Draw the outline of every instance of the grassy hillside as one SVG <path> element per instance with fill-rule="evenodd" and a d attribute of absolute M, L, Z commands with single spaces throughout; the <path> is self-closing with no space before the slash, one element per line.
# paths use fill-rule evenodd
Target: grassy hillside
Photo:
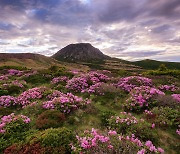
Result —
<path fill-rule="evenodd" d="M 30 154 L 28 153 L 49 154 L 83 153 L 96 154 L 102 153 L 113 154 L 128 153 L 135 154 L 144 152 L 148 154 L 152 153 L 163 154 L 164 152 L 170 154 L 178 154 L 180 146 L 180 130 L 179 126 L 180 112 L 180 82 L 176 71 L 150 71 L 142 70 L 139 74 L 139 70 L 127 71 L 123 69 L 117 71 L 101 70 L 95 69 L 91 70 L 83 65 L 71 63 L 60 63 L 66 67 L 53 66 L 39 70 L 18 68 L 4 67 L 0 68 L 0 153 L 7 154 Z M 111 62 L 112 66 L 118 65 Z"/>
<path fill-rule="evenodd" d="M 163 64 L 169 69 L 178 69 L 179 71 L 180 67 L 180 63 L 176 62 L 167 62 L 152 60 L 147 59 L 148 60 L 137 61 L 135 62 L 131 62 L 131 64 L 142 67 L 142 68 L 147 69 L 152 69 L 152 70 L 156 69 L 162 64 Z"/>

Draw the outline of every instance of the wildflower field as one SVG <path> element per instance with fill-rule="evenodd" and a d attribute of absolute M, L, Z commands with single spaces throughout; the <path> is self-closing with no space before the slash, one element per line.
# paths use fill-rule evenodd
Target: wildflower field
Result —
<path fill-rule="evenodd" d="M 178 154 L 180 150 L 180 77 L 178 71 L 168 70 L 165 74 L 163 70 L 134 72 L 123 73 L 124 69 L 117 72 L 109 70 L 91 70 L 87 71 L 79 70 L 71 70 L 56 66 L 45 69 L 37 70 L 22 68 L 1 67 L 0 72 L 0 153 L 9 154 L 64 154 L 62 153 L 84 154 L 152 154 L 157 153 Z"/>

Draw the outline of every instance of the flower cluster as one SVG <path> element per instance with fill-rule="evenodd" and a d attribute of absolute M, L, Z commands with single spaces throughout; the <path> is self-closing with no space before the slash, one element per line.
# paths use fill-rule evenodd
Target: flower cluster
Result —
<path fill-rule="evenodd" d="M 16 121 L 21 120 L 25 123 L 27 124 L 31 121 L 30 118 L 26 117 L 28 116 L 21 115 L 17 115 L 17 116 L 13 113 L 9 114 L 11 115 L 4 116 L 1 118 L 0 125 L 0 133 L 5 133 L 6 131 L 6 126 L 12 122 Z"/>
<path fill-rule="evenodd" d="M 164 153 L 164 150 L 161 148 L 156 148 L 151 141 L 146 141 L 145 146 L 152 152 L 158 153 L 156 152 Z"/>
<path fill-rule="evenodd" d="M 1 96 L 0 99 L 0 108 L 3 107 L 5 108 L 8 107 L 17 105 L 17 99 L 15 97 L 11 96 Z"/>
<path fill-rule="evenodd" d="M 102 152 L 109 153 L 122 153 L 121 148 L 119 148 L 119 147 L 124 146 L 122 149 L 126 151 L 127 152 L 125 153 L 130 152 L 130 148 L 126 148 L 129 146 L 127 146 L 128 144 L 131 145 L 131 148 L 134 147 L 133 152 L 137 151 L 137 154 L 143 154 L 152 152 L 157 153 L 164 153 L 164 150 L 161 148 L 160 147 L 156 148 L 151 141 L 147 141 L 144 143 L 140 140 L 133 134 L 130 136 L 125 136 L 119 135 L 116 131 L 110 130 L 109 131 L 109 132 L 105 134 L 100 134 L 97 129 L 96 131 L 93 127 L 91 131 L 88 130 L 84 131 L 83 135 L 79 136 L 77 135 L 76 137 L 78 141 L 78 143 L 75 147 L 72 143 L 71 146 L 71 147 L 74 152 L 87 153 L 95 152 L 104 153 Z"/>
<path fill-rule="evenodd" d="M 116 84 L 116 86 L 126 91 L 130 92 L 133 88 L 141 86 L 150 86 L 151 88 L 152 84 L 152 80 L 148 78 L 144 77 L 136 76 L 130 76 L 128 77 L 120 78 L 119 82 Z"/>
<path fill-rule="evenodd" d="M 37 74 L 37 71 L 29 71 L 31 72 L 26 72 L 23 76 L 23 77 L 27 77 Z"/>
<path fill-rule="evenodd" d="M 53 94 L 48 95 L 47 98 L 48 98 L 51 100 L 44 102 L 42 107 L 46 109 L 57 109 L 64 113 L 70 113 L 72 111 L 77 109 L 82 106 L 90 103 L 90 101 L 88 100 L 84 100 L 80 97 L 76 96 L 71 93 L 64 94 L 58 91 L 54 91 Z"/>
<path fill-rule="evenodd" d="M 60 82 L 67 82 L 68 78 L 69 77 L 63 76 L 59 77 L 57 77 L 52 79 L 51 83 L 54 84 L 56 84 Z"/>
<path fill-rule="evenodd" d="M 173 98 L 174 99 L 178 102 L 180 102 L 180 94 L 173 94 L 171 95 Z"/>
<path fill-rule="evenodd" d="M 8 72 L 8 74 L 12 76 L 16 75 L 17 76 L 21 76 L 23 73 L 23 71 L 15 70 L 17 69 L 9 69 Z"/>
<path fill-rule="evenodd" d="M 81 75 L 82 76 L 72 78 L 72 79 L 67 82 L 66 88 L 67 88 L 76 92 L 84 92 L 89 90 L 87 89 L 91 86 L 96 84 L 100 82 L 107 82 L 109 79 L 109 77 L 101 73 L 95 72 L 89 72 L 89 73 Z"/>
<path fill-rule="evenodd" d="M 164 92 L 161 91 L 155 88 L 152 88 L 148 86 L 139 86 L 141 87 L 136 87 L 132 90 L 131 90 L 130 94 L 130 98 L 126 100 L 128 101 L 127 102 L 131 107 L 138 106 L 142 107 L 144 106 L 148 106 L 149 104 L 149 100 L 153 97 L 159 95 L 165 95 Z"/>
<path fill-rule="evenodd" d="M 83 91 L 81 92 L 86 92 L 91 94 L 92 93 L 101 95 L 105 95 L 104 94 L 102 91 L 102 86 L 103 82 L 99 82 L 97 83 L 90 86 L 90 87 Z"/>
<path fill-rule="evenodd" d="M 172 91 L 173 92 L 177 90 L 178 88 L 174 85 L 162 85 L 157 88 L 160 89 L 162 91 Z"/>
<path fill-rule="evenodd" d="M 0 77 L 0 81 L 4 80 L 8 80 L 8 75 L 1 75 Z"/>
<path fill-rule="evenodd" d="M 180 135 L 180 125 L 178 125 L 178 129 L 176 131 L 177 134 Z"/>
<path fill-rule="evenodd" d="M 5 89 L 12 86 L 16 86 L 21 88 L 25 87 L 23 86 L 27 84 L 26 83 L 23 79 L 20 83 L 18 80 L 14 80 L 16 81 L 12 81 L 11 83 L 4 83 L 3 86 Z"/>
<path fill-rule="evenodd" d="M 75 75 L 79 74 L 81 72 L 78 70 L 73 70 L 69 71 L 69 72 Z"/>
<path fill-rule="evenodd" d="M 150 111 L 146 110 L 144 112 L 145 115 L 152 115 L 154 114 Z"/>
<path fill-rule="evenodd" d="M 113 116 L 109 119 L 110 123 L 122 124 L 121 125 L 124 123 L 127 125 L 136 124 L 138 123 L 138 119 L 135 117 L 131 115 L 133 114 L 125 112 L 120 112 L 120 116 Z"/>
<path fill-rule="evenodd" d="M 76 92 L 80 92 L 86 89 L 87 87 L 88 89 L 88 84 L 86 78 L 84 77 L 75 77 L 73 78 L 67 82 L 66 88 L 72 90 Z"/>
<path fill-rule="evenodd" d="M 91 131 L 92 132 L 86 131 L 85 134 L 90 133 L 90 135 L 93 137 L 84 137 L 76 136 L 77 140 L 79 141 L 80 145 L 83 149 L 88 149 L 92 147 L 97 146 L 98 142 L 105 143 L 109 142 L 110 138 L 108 136 L 100 135 L 93 127 Z M 111 144 L 107 145 L 110 146 L 110 145 Z"/>
<path fill-rule="evenodd" d="M 23 107 L 24 107 L 30 104 L 31 102 L 31 100 L 38 99 L 42 98 L 42 92 L 41 88 L 33 88 L 31 89 L 30 89 L 24 92 L 17 97 L 17 100 L 19 104 Z"/>

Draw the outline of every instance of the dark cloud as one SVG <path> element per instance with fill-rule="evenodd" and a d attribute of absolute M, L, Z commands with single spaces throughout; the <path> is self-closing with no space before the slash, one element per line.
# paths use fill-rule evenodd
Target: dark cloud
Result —
<path fill-rule="evenodd" d="M 98 11 L 98 16 L 100 21 L 110 23 L 120 21 L 120 20 L 131 21 L 135 19 L 140 15 L 143 13 L 144 9 L 143 7 L 140 9 L 137 8 L 140 7 L 136 4 L 141 3 L 142 3 L 141 1 L 129 0 L 124 1 L 122 0 L 121 1 L 117 0 L 113 0 L 109 1 L 105 0 L 105 1 L 104 5 L 103 3 L 99 4 L 103 6 L 100 6 L 104 8 L 105 9 L 100 9 L 100 11 Z"/>
<path fill-rule="evenodd" d="M 15 27 L 15 26 L 11 24 L 1 23 L 0 24 L 0 30 L 5 30 L 6 31 L 10 30 Z"/>
<path fill-rule="evenodd" d="M 180 7 L 180 1 L 178 0 L 149 0 L 148 4 L 150 7 L 151 8 L 150 13 L 152 15 L 159 16 L 175 18 L 179 17 L 180 14 L 180 10 L 176 9 L 179 7 Z"/>
<path fill-rule="evenodd" d="M 169 31 L 171 28 L 171 26 L 167 24 L 164 25 L 162 25 L 154 28 L 151 30 L 155 33 L 163 33 Z"/>

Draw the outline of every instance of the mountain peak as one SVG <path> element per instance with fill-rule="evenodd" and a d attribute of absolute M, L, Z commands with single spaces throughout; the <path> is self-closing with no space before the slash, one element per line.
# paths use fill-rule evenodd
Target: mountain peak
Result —
<path fill-rule="evenodd" d="M 106 59 L 110 58 L 109 57 L 105 55 L 98 49 L 94 47 L 89 43 L 79 43 L 75 44 L 70 44 L 60 50 L 55 54 L 52 57 L 56 59 L 56 60 L 69 61 L 73 62 L 80 61 L 84 62 L 93 61 L 100 61 Z"/>

